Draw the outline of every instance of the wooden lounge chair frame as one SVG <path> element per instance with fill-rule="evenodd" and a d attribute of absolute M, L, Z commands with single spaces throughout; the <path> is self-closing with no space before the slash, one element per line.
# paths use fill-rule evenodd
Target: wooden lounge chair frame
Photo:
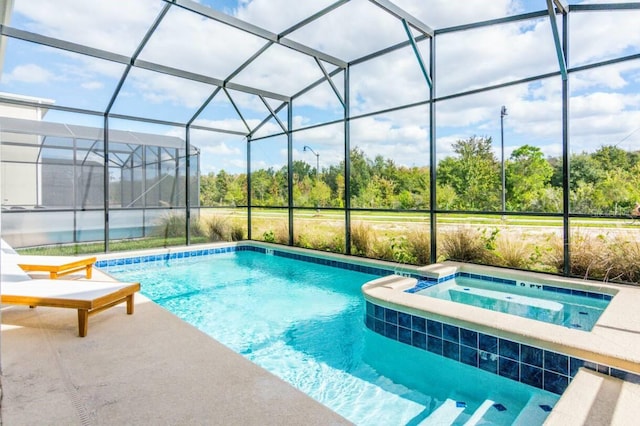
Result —
<path fill-rule="evenodd" d="M 77 272 L 84 271 L 87 279 L 91 279 L 93 267 L 97 259 L 96 257 L 51 256 L 41 255 L 21 255 L 12 248 L 4 239 L 0 238 L 0 248 L 2 256 L 6 256 L 11 261 L 21 267 L 23 271 L 30 272 L 49 272 L 51 280 Z"/>
<path fill-rule="evenodd" d="M 134 293 L 140 290 L 140 283 L 102 282 L 92 281 L 36 279 L 16 282 L 2 282 L 1 303 L 20 305 L 67 308 L 77 309 L 78 317 L 78 328 L 80 337 L 85 337 L 88 331 L 88 317 L 104 310 L 125 302 L 128 315 L 134 314 Z M 73 291 L 56 292 L 61 286 L 71 287 Z"/>
<path fill-rule="evenodd" d="M 51 280 L 77 272 L 84 271 L 87 279 L 92 279 L 92 268 L 96 261 L 96 257 L 84 257 L 80 258 L 67 256 L 48 256 L 26 255 L 17 255 L 16 262 L 24 271 L 31 272 L 49 272 Z"/>

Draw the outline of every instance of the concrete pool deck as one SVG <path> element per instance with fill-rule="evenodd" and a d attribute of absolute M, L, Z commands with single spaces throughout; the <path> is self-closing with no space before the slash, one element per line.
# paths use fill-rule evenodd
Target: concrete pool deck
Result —
<path fill-rule="evenodd" d="M 83 338 L 78 337 L 76 310 L 70 309 L 42 308 L 30 309 L 25 306 L 2 306 L 2 330 L 1 345 L 2 379 L 1 424 L 6 425 L 99 425 L 126 424 L 145 425 L 168 424 L 193 425 L 215 424 L 234 425 L 349 425 L 348 421 L 270 373 L 247 360 L 147 299 L 142 294 L 136 294 L 135 315 L 126 315 L 124 304 L 105 311 L 91 318 L 88 335 Z M 98 270 L 93 279 L 104 278 Z"/>

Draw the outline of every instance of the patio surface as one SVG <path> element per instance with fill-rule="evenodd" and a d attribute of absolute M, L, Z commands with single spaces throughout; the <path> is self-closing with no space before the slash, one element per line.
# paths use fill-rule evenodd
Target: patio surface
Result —
<path fill-rule="evenodd" d="M 195 425 L 347 425 L 348 421 L 270 373 L 247 360 L 137 293 L 134 316 L 127 315 L 124 304 L 105 311 L 90 318 L 88 335 L 83 338 L 78 337 L 76 310 L 69 309 L 43 308 L 30 309 L 25 306 L 3 306 L 1 343 L 2 389 L 1 421 L 3 425 L 105 425 L 122 424 L 149 425 L 166 424 Z M 93 279 L 101 278 L 98 270 Z"/>
<path fill-rule="evenodd" d="M 38 307 L 34 310 L 23 306 L 2 306 L 1 362 L 2 366 L 2 401 L 0 423 L 4 425 L 100 425 L 123 424 L 148 425 L 165 424 L 200 425 L 348 425 L 348 421 L 270 373 L 247 360 L 149 300 L 138 292 L 133 316 L 126 315 L 125 303 L 90 318 L 88 335 L 83 338 L 77 336 L 77 315 L 75 310 Z M 583 369 L 576 376 L 548 418 L 546 425 L 632 425 L 640 415 L 640 386 Z M 640 328 L 636 322 L 640 290 L 626 287 L 624 296 L 615 299 L 621 309 L 599 322 L 607 332 L 602 338 L 609 346 L 602 354 L 625 354 L 624 364 L 637 366 L 637 356 L 640 351 Z M 110 279 L 98 269 L 92 279 Z M 600 340 L 592 335 L 591 345 Z"/>

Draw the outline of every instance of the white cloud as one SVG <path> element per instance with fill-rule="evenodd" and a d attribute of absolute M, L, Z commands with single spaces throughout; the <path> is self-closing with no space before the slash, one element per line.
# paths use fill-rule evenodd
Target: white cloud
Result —
<path fill-rule="evenodd" d="M 626 54 L 640 52 L 640 33 L 637 28 L 640 20 L 640 11 L 634 10 L 624 10 L 622 11 L 593 11 L 570 14 L 570 44 L 569 48 L 571 65 L 575 66 L 594 62 L 598 60 L 609 59 Z M 602 1 L 590 1 L 584 3 L 606 3 Z"/>
<path fill-rule="evenodd" d="M 103 82 L 99 81 L 91 81 L 83 83 L 80 85 L 83 89 L 90 90 L 98 90 L 103 88 L 104 86 Z"/>
<path fill-rule="evenodd" d="M 18 82 L 23 83 L 31 83 L 35 84 L 48 83 L 56 79 L 55 75 L 47 70 L 35 64 L 22 64 L 14 67 L 11 72 L 2 76 L 2 81 L 6 83 Z"/>
<path fill-rule="evenodd" d="M 163 3 L 155 0 L 141 0 L 122 2 L 116 2 L 109 0 L 58 0 L 54 1 L 44 0 L 16 0 L 14 8 L 14 12 L 28 17 L 27 30 L 41 33 L 45 35 L 83 44 L 113 52 L 130 55 L 134 51 L 162 7 Z"/>
<path fill-rule="evenodd" d="M 333 3 L 333 0 L 298 1 L 282 0 L 240 0 L 238 6 L 235 10 L 235 15 L 239 18 L 255 25 L 261 26 L 275 33 L 279 33 L 326 7 Z"/>

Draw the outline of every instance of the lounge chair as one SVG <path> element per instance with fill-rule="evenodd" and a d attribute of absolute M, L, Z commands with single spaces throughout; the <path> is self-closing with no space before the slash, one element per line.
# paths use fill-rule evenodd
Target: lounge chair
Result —
<path fill-rule="evenodd" d="M 35 272 L 40 271 L 45 272 L 49 272 L 51 280 L 80 271 L 84 271 L 89 280 L 92 276 L 92 268 L 96 261 L 96 257 L 51 256 L 31 255 L 20 255 L 7 243 L 2 238 L 1 243 L 2 255 L 11 256 L 15 256 L 15 262 L 25 271 L 31 271 Z"/>
<path fill-rule="evenodd" d="M 127 306 L 127 314 L 134 314 L 134 293 L 140 290 L 140 283 L 126 283 L 111 281 L 64 280 L 56 279 L 32 279 L 14 261 L 15 257 L 2 252 L 0 294 L 0 302 L 5 304 L 24 305 L 32 307 L 41 306 L 77 309 L 78 315 L 78 328 L 80 337 L 85 337 L 88 331 L 88 318 L 92 315 L 119 304 L 126 302 Z"/>

